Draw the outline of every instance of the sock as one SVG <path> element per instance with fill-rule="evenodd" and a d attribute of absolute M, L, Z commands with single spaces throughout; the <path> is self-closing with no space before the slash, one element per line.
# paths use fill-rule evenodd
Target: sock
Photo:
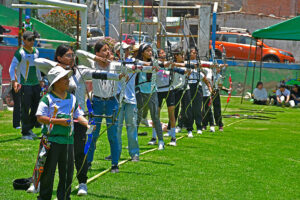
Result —
<path fill-rule="evenodd" d="M 152 138 L 156 138 L 157 136 L 155 128 L 152 128 Z"/>
<path fill-rule="evenodd" d="M 170 133 L 171 137 L 174 138 L 176 137 L 175 133 L 176 134 L 175 132 L 175 128 L 171 128 Z"/>

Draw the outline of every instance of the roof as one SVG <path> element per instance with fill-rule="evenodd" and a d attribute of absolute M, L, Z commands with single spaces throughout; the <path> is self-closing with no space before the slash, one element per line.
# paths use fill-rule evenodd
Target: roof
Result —
<path fill-rule="evenodd" d="M 261 29 L 259 29 L 253 32 L 252 35 L 252 36 L 256 38 L 267 39 L 286 40 L 291 40 L 300 41 L 300 28 L 299 30 L 300 24 L 300 16 L 293 18 L 274 25 Z"/>

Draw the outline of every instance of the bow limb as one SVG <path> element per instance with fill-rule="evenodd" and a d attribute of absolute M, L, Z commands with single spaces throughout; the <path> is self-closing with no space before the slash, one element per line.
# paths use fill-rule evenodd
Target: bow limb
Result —
<path fill-rule="evenodd" d="M 230 101 L 232 94 L 232 90 L 231 92 L 232 88 L 232 79 L 230 74 L 229 79 L 230 87 L 229 88 L 227 102 L 223 112 L 223 114 L 226 110 Z"/>

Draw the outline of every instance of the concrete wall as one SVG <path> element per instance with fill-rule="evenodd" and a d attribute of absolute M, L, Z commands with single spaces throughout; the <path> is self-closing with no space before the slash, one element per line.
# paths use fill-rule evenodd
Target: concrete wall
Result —
<path fill-rule="evenodd" d="M 222 26 L 230 27 L 245 28 L 252 32 L 258 29 L 264 28 L 281 22 L 286 20 L 287 19 L 271 17 L 267 16 L 250 14 L 240 13 L 222 13 L 217 15 L 217 22 L 219 26 L 224 27 Z M 290 41 L 270 40 L 264 40 L 265 43 L 270 46 L 282 49 L 289 51 L 294 54 L 295 58 L 298 63 L 300 62 L 300 42 L 298 41 Z"/>

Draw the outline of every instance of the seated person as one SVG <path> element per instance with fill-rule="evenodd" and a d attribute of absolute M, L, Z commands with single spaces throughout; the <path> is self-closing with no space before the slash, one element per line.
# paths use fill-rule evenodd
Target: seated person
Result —
<path fill-rule="evenodd" d="M 276 95 L 277 105 L 289 105 L 290 97 L 290 92 L 289 90 L 285 88 L 285 85 L 281 84 L 279 88 L 276 92 Z"/>
<path fill-rule="evenodd" d="M 293 85 L 291 93 L 291 101 L 294 101 L 290 103 L 293 108 L 296 104 L 297 106 L 300 101 L 300 91 L 297 85 Z"/>
<path fill-rule="evenodd" d="M 256 87 L 253 92 L 254 104 L 262 105 L 266 105 L 268 102 L 268 95 L 266 90 L 263 86 L 263 83 L 262 82 L 258 82 Z"/>

